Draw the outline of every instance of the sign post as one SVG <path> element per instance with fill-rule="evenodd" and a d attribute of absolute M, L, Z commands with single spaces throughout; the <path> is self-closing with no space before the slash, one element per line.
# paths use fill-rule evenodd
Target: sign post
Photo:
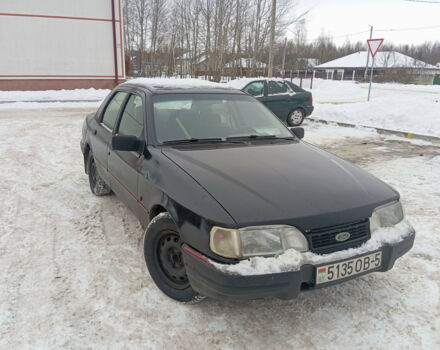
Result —
<path fill-rule="evenodd" d="M 370 94 L 373 77 L 373 73 L 374 67 L 375 56 L 378 50 L 382 44 L 384 40 L 385 39 L 369 39 L 367 41 L 371 55 L 372 55 L 372 63 L 370 73 L 370 80 L 368 92 L 368 97 L 367 101 L 371 100 L 370 99 Z"/>

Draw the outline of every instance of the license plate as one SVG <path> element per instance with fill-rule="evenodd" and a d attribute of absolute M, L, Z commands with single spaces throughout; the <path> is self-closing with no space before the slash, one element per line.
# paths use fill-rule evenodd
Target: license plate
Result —
<path fill-rule="evenodd" d="M 361 273 L 366 271 L 373 270 L 381 266 L 382 251 L 378 251 L 373 253 L 355 258 L 343 261 L 337 263 L 320 266 L 316 267 L 316 284 L 321 284 L 330 282 L 350 277 Z"/>

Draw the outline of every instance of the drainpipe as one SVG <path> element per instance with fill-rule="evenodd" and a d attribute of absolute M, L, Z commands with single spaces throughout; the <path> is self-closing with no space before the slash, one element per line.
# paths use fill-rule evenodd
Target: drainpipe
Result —
<path fill-rule="evenodd" d="M 113 41 L 114 61 L 115 82 L 115 86 L 118 85 L 118 70 L 117 51 L 116 35 L 116 31 L 115 24 L 116 26 L 115 16 L 115 7 L 114 0 L 111 0 L 112 12 L 112 23 Z"/>

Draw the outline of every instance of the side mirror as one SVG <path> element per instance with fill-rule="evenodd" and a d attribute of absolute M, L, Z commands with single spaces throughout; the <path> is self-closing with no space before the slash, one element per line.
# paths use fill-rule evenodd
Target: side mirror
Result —
<path fill-rule="evenodd" d="M 304 136 L 304 128 L 302 127 L 289 127 L 290 131 L 297 137 L 300 139 L 302 139 Z"/>
<path fill-rule="evenodd" d="M 141 144 L 141 140 L 135 136 L 129 135 L 131 136 L 117 135 L 112 137 L 112 141 L 111 145 L 113 150 L 126 151 L 139 151 L 140 149 Z"/>

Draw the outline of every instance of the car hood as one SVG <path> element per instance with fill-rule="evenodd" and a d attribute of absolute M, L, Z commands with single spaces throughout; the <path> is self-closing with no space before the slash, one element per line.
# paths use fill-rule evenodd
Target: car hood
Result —
<path fill-rule="evenodd" d="M 162 152 L 171 160 L 185 171 L 218 201 L 221 206 L 231 215 L 238 227 L 267 224 L 291 224 L 306 230 L 318 227 L 323 227 L 368 218 L 376 206 L 399 198 L 398 193 L 381 181 L 358 167 L 338 157 L 313 146 L 302 142 L 280 143 L 230 147 L 198 147 L 164 148 Z"/>

